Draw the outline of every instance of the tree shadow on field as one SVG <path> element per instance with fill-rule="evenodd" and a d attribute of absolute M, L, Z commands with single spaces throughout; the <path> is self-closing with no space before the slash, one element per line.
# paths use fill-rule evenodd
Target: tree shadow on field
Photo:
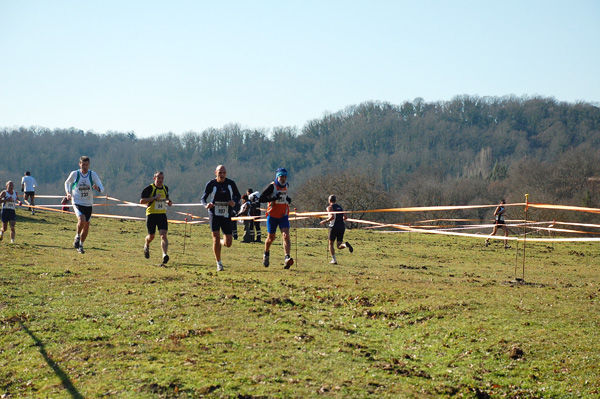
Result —
<path fill-rule="evenodd" d="M 19 321 L 20 325 L 23 329 L 32 339 L 39 350 L 44 359 L 47 363 L 53 370 L 55 374 L 59 377 L 65 389 L 71 394 L 72 398 L 80 399 L 84 399 L 84 398 L 75 387 L 67 374 L 65 374 L 62 370 L 50 356 L 47 352 L 43 343 L 24 325 L 23 321 Z"/>

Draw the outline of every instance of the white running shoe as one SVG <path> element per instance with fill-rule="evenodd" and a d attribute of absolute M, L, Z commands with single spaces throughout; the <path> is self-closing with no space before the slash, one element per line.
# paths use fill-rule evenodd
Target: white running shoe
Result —
<path fill-rule="evenodd" d="M 334 259 L 329 262 L 331 264 L 337 264 L 337 261 Z"/>
<path fill-rule="evenodd" d="M 224 267 L 221 261 L 220 261 L 218 262 L 217 263 L 217 271 L 219 272 L 224 270 Z"/>

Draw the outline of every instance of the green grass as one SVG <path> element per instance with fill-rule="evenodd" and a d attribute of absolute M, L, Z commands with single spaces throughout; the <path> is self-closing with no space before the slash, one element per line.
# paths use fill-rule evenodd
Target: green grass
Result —
<path fill-rule="evenodd" d="M 485 248 L 481 239 L 351 230 L 346 233 L 356 252 L 338 251 L 338 266 L 327 263 L 325 230 L 301 229 L 292 239 L 295 254 L 297 241 L 297 265 L 283 271 L 283 252 L 279 241 L 271 249 L 271 268 L 262 267 L 262 245 L 236 242 L 223 252 L 224 273 L 217 273 L 207 226 L 193 226 L 183 255 L 184 226 L 170 225 L 170 263 L 161 268 L 158 239 L 152 243 L 150 261 L 142 257 L 144 222 L 93 219 L 85 256 L 71 248 L 76 218 L 44 212 L 30 218 L 19 213 L 16 244 L 0 242 L 0 396 L 15 398 L 178 398 L 197 397 L 220 398 L 434 398 L 443 397 L 500 398 L 597 398 L 600 394 L 600 247 L 593 243 L 527 244 L 524 284 L 513 283 L 523 272 L 523 253 L 504 249 L 500 240 Z"/>

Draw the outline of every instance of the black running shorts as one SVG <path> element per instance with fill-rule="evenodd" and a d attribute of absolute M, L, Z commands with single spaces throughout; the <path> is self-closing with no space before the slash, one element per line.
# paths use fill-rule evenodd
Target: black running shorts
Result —
<path fill-rule="evenodd" d="M 345 229 L 329 229 L 329 241 L 335 241 L 337 240 L 339 242 L 343 241 L 344 233 L 345 233 Z"/>
<path fill-rule="evenodd" d="M 212 232 L 222 230 L 223 234 L 228 235 L 232 235 L 232 222 L 230 218 L 220 216 L 216 216 L 211 212 L 209 212 L 209 219 L 210 227 Z"/>
<path fill-rule="evenodd" d="M 155 235 L 157 227 L 159 231 L 162 230 L 168 231 L 168 223 L 166 213 L 161 213 L 159 214 L 150 214 L 146 216 L 146 223 L 148 234 Z"/>

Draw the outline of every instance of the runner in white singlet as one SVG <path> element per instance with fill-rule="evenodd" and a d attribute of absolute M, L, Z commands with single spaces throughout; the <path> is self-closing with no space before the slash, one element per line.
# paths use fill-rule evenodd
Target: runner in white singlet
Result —
<path fill-rule="evenodd" d="M 104 191 L 103 186 L 98 176 L 95 172 L 89 170 L 90 158 L 85 156 L 81 156 L 79 162 L 80 169 L 71 172 L 65 183 L 65 190 L 67 199 L 72 201 L 74 211 L 78 219 L 77 228 L 77 233 L 73 245 L 81 254 L 85 253 L 83 248 L 83 244 L 88 234 L 90 221 L 92 213 L 94 190 L 100 193 Z"/>

